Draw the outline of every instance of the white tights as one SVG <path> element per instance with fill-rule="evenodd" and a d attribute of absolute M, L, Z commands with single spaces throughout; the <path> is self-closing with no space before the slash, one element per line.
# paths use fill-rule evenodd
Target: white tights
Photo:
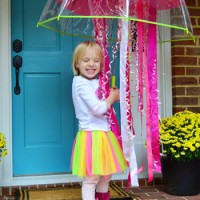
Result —
<path fill-rule="evenodd" d="M 95 191 L 97 192 L 104 193 L 108 192 L 109 182 L 111 179 L 112 175 L 101 176 L 97 175 L 92 175 L 94 176 L 89 176 L 83 179 L 82 184 L 82 200 L 95 200 Z"/>

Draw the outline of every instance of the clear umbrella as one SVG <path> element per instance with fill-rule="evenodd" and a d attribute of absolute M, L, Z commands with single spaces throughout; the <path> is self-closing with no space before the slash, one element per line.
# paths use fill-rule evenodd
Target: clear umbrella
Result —
<path fill-rule="evenodd" d="M 134 66 L 136 84 L 136 90 L 138 94 L 138 109 L 143 117 L 142 113 L 145 113 L 146 129 L 146 140 L 148 164 L 149 182 L 153 180 L 153 171 L 161 172 L 158 120 L 158 85 L 157 81 L 158 77 L 157 70 L 158 70 L 157 61 L 157 42 L 164 42 L 159 35 L 159 28 L 166 29 L 170 29 L 171 35 L 167 41 L 195 40 L 193 33 L 191 22 L 187 7 L 184 0 L 48 0 L 40 18 L 38 25 L 60 33 L 66 35 L 80 36 L 86 39 L 93 39 L 99 43 L 102 47 L 104 52 L 104 64 L 99 78 L 103 98 L 107 96 L 109 92 L 110 83 L 111 69 L 115 70 L 116 66 L 111 67 L 115 62 L 118 50 L 120 54 L 120 71 L 120 100 L 121 122 L 121 134 L 113 110 L 110 110 L 109 117 L 111 128 L 117 137 L 123 148 L 124 153 L 127 160 L 130 164 L 131 185 L 137 185 L 137 167 L 133 139 L 135 133 L 132 113 L 130 83 L 131 66 Z M 108 49 L 112 49 L 112 58 L 110 61 Z M 162 17 L 168 15 L 167 19 Z"/>

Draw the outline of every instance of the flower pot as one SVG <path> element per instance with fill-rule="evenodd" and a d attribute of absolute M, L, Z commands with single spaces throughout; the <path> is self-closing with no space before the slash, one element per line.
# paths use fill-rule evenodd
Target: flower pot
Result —
<path fill-rule="evenodd" d="M 164 157 L 161 159 L 162 163 L 162 173 L 163 177 L 164 185 L 166 192 L 172 195 L 181 196 L 190 196 L 199 194 L 200 190 L 200 159 L 194 159 L 186 161 L 182 161 L 172 160 L 170 158 Z"/>

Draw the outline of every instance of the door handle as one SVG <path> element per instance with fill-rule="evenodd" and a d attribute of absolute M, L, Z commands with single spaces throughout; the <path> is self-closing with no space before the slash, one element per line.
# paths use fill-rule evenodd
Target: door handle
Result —
<path fill-rule="evenodd" d="M 22 57 L 17 55 L 13 57 L 13 67 L 15 68 L 16 82 L 14 89 L 14 93 L 17 95 L 19 95 L 21 91 L 19 84 L 19 70 L 22 66 Z"/>

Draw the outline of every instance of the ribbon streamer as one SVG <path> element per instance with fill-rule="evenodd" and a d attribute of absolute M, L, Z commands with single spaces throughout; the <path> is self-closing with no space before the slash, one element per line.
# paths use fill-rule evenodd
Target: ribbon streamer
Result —
<path fill-rule="evenodd" d="M 149 88 L 151 96 L 150 95 L 151 110 L 151 114 L 152 122 L 151 126 L 152 130 L 152 143 L 153 165 L 153 170 L 157 172 L 161 172 L 160 152 L 159 135 L 159 129 L 158 124 L 159 120 L 158 116 L 158 87 L 157 60 L 157 38 L 156 40 L 157 34 L 157 29 L 156 25 L 150 24 L 149 23 L 148 40 L 148 73 L 149 83 L 151 83 Z M 149 11 L 149 19 L 152 20 L 156 20 L 156 5 L 154 6 L 150 6 Z M 150 0 L 149 4 L 151 5 L 155 4 L 155 0 Z"/>
<path fill-rule="evenodd" d="M 120 94 L 120 99 L 125 99 L 125 101 L 121 101 L 120 103 L 121 123 L 121 130 L 122 142 L 123 150 L 125 158 L 129 163 L 130 174 L 131 184 L 133 186 L 138 186 L 137 169 L 137 163 L 135 153 L 134 142 L 133 127 L 129 125 L 132 123 L 132 113 L 130 113 L 131 115 L 131 119 L 128 115 L 127 117 L 127 112 L 130 108 L 130 97 L 129 78 L 129 74 L 126 72 L 130 70 L 129 69 L 128 53 L 127 48 L 128 50 L 128 23 L 126 20 L 122 20 L 121 34 L 123 35 L 120 45 L 120 89 L 121 87 Z"/>

